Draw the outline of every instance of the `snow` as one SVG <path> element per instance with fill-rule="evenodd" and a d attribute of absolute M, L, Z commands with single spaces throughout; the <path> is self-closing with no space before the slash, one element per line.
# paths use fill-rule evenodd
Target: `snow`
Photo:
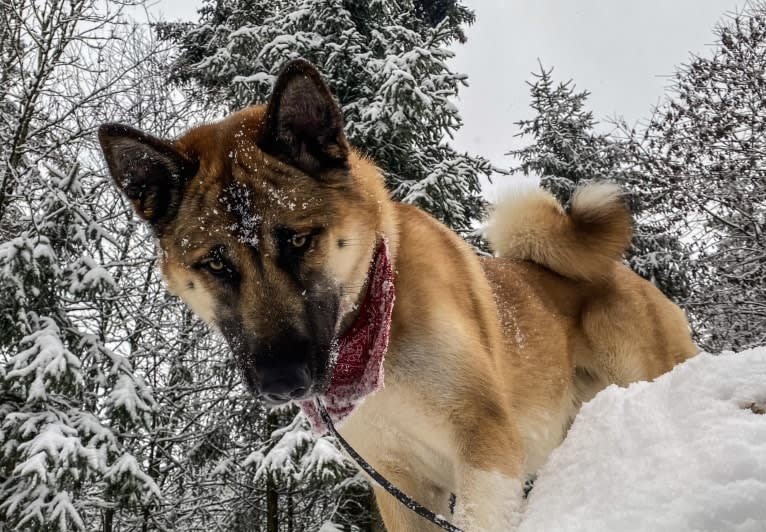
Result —
<path fill-rule="evenodd" d="M 60 331 L 54 320 L 50 318 L 44 317 L 39 319 L 39 329 L 21 339 L 20 346 L 29 346 L 10 358 L 13 369 L 7 373 L 6 378 L 14 378 L 25 377 L 32 374 L 61 378 L 68 371 L 77 371 L 80 367 L 80 360 L 68 350 L 62 341 Z M 45 391 L 40 382 L 35 381 L 32 390 L 31 399 L 44 397 Z M 74 373 L 75 379 L 81 380 L 79 373 Z"/>
<path fill-rule="evenodd" d="M 529 497 L 520 531 L 674 531 L 766 531 L 766 415 L 755 413 L 766 404 L 766 346 L 737 354 L 729 353 L 718 356 L 701 354 L 650 383 L 641 381 L 627 388 L 609 387 L 583 406 L 566 439 L 541 470 Z"/>
<path fill-rule="evenodd" d="M 274 84 L 276 78 L 272 75 L 264 72 L 258 72 L 248 76 L 243 76 L 239 75 L 234 77 L 232 80 L 233 83 L 262 83 L 269 84 L 270 86 Z"/>
<path fill-rule="evenodd" d="M 116 288 L 115 282 L 112 276 L 104 267 L 99 265 L 92 257 L 83 256 L 81 260 L 82 264 L 77 273 L 82 276 L 78 281 L 73 279 L 70 289 L 75 294 L 78 290 L 88 289 L 92 289 L 101 287 L 106 288 Z"/>
<path fill-rule="evenodd" d="M 330 480 L 337 477 L 336 471 L 340 464 L 344 463 L 344 457 L 338 449 L 338 447 L 326 439 L 318 439 L 309 453 L 302 457 L 301 462 L 303 471 L 312 472 L 320 471 L 324 479 Z"/>
<path fill-rule="evenodd" d="M 312 443 L 310 431 L 299 428 L 295 420 L 285 429 L 279 429 L 273 433 L 272 437 L 278 439 L 271 449 L 258 462 L 258 454 L 252 454 L 247 458 L 246 462 L 259 465 L 255 473 L 255 478 L 267 478 L 270 473 L 277 471 L 283 474 L 295 475 L 297 473 L 294 459 L 297 449 L 304 448 Z"/>
<path fill-rule="evenodd" d="M 63 530 L 67 530 L 70 522 L 73 523 L 76 528 L 85 529 L 85 525 L 74 506 L 69 493 L 65 491 L 61 491 L 54 496 L 51 503 L 52 509 L 50 513 L 50 520 L 58 522 L 59 529 Z"/>
<path fill-rule="evenodd" d="M 42 481 L 48 478 L 53 464 L 63 467 L 80 464 L 87 464 L 90 468 L 97 470 L 101 468 L 103 460 L 102 453 L 99 449 L 83 446 L 76 429 L 61 422 L 52 422 L 45 425 L 35 437 L 29 441 L 20 444 L 17 449 L 25 454 L 28 458 L 16 466 L 14 473 L 22 476 L 29 475 L 35 475 Z"/>
<path fill-rule="evenodd" d="M 16 473 L 23 476 L 34 475 L 41 479 L 45 479 L 47 476 L 47 457 L 45 453 L 39 452 L 17 466 L 14 471 Z"/>
<path fill-rule="evenodd" d="M 150 406 L 144 402 L 137 392 L 137 383 L 130 375 L 122 374 L 119 377 L 113 389 L 110 394 L 110 398 L 115 408 L 124 408 L 133 421 L 139 420 L 139 411 L 146 411 L 150 410 Z"/>
<path fill-rule="evenodd" d="M 327 522 L 320 528 L 319 532 L 343 532 L 344 530 L 343 526 L 331 522 Z"/>

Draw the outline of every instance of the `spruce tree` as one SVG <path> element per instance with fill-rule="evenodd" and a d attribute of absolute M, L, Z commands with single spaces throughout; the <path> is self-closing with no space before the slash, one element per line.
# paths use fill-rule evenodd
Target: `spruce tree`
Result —
<path fill-rule="evenodd" d="M 562 204 L 568 203 L 575 188 L 580 184 L 592 180 L 607 180 L 614 174 L 618 164 L 616 146 L 605 135 L 594 132 L 597 122 L 585 107 L 589 93 L 585 91 L 577 91 L 572 81 L 556 83 L 552 76 L 552 69 L 546 69 L 540 64 L 540 71 L 533 74 L 534 81 L 528 83 L 531 99 L 530 106 L 535 113 L 533 118 L 521 120 L 516 123 L 520 130 L 517 136 L 531 139 L 531 144 L 508 153 L 521 162 L 515 171 L 540 177 L 541 186 L 552 192 Z"/>
<path fill-rule="evenodd" d="M 596 132 L 598 123 L 586 106 L 589 92 L 578 91 L 572 81 L 555 83 L 551 69 L 546 70 L 541 64 L 540 70 L 529 83 L 533 118 L 516 122 L 520 129 L 518 136 L 531 139 L 530 145 L 508 152 L 521 162 L 513 171 L 539 176 L 542 187 L 551 191 L 563 205 L 567 205 L 575 188 L 590 181 L 614 181 L 622 186 L 632 210 L 636 224 L 633 242 L 626 261 L 633 270 L 656 285 L 667 295 L 677 301 L 683 301 L 688 293 L 687 253 L 679 239 L 679 234 L 651 177 L 643 168 L 641 146 L 630 136 Z"/>
<path fill-rule="evenodd" d="M 447 142 L 462 123 L 454 101 L 467 76 L 452 71 L 447 63 L 453 54 L 448 47 L 465 39 L 462 27 L 474 21 L 474 14 L 455 0 L 430 1 L 340 0 L 206 0 L 200 12 L 199 23 L 159 25 L 160 34 L 178 43 L 181 52 L 173 70 L 173 79 L 188 83 L 194 95 L 223 103 L 230 110 L 266 101 L 277 74 L 288 61 L 300 56 L 314 63 L 325 77 L 343 109 L 348 139 L 380 165 L 396 198 L 424 208 L 459 232 L 469 233 L 482 212 L 479 177 L 493 171 L 487 160 L 458 152 Z"/>

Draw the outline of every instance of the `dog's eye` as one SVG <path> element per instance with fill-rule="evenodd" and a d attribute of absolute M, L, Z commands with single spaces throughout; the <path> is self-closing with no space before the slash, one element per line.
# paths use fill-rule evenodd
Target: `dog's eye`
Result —
<path fill-rule="evenodd" d="M 211 260 L 206 263 L 206 267 L 210 270 L 215 273 L 220 273 L 226 269 L 225 263 L 219 260 Z"/>
<path fill-rule="evenodd" d="M 311 233 L 304 233 L 302 234 L 296 234 L 290 237 L 289 241 L 292 247 L 299 250 L 307 247 L 311 240 Z"/>
<path fill-rule="evenodd" d="M 219 276 L 227 276 L 231 274 L 233 270 L 226 262 L 220 259 L 212 258 L 201 263 L 201 266 L 214 275 Z"/>
<path fill-rule="evenodd" d="M 237 276 L 236 270 L 224 256 L 222 250 L 214 250 L 210 255 L 198 263 L 198 267 L 203 269 L 215 276 L 227 280 L 235 280 Z"/>
<path fill-rule="evenodd" d="M 279 248 L 279 258 L 281 266 L 287 270 L 293 270 L 297 268 L 304 256 L 310 253 L 315 242 L 315 238 L 321 233 L 321 229 L 295 231 L 295 230 L 284 226 L 275 228 L 275 232 L 274 236 Z"/>

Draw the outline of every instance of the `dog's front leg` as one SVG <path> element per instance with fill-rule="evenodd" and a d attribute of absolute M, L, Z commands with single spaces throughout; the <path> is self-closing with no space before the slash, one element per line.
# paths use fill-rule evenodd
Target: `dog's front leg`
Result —
<path fill-rule="evenodd" d="M 519 477 L 510 476 L 500 470 L 489 470 L 472 469 L 465 471 L 456 508 L 456 524 L 466 532 L 505 532 L 515 529 L 519 523 L 523 497 L 523 484 Z"/>
<path fill-rule="evenodd" d="M 406 467 L 387 467 L 384 474 L 387 479 L 408 495 L 434 512 L 448 518 L 451 514 L 449 506 L 450 496 L 449 492 L 419 476 L 415 477 L 411 474 L 418 469 Z M 436 532 L 442 529 L 432 524 L 399 501 L 378 485 L 373 484 L 379 510 L 387 530 L 391 532 Z"/>
<path fill-rule="evenodd" d="M 501 430 L 487 430 L 465 447 L 459 479 L 456 512 L 457 525 L 466 532 L 505 532 L 516 529 L 520 521 L 523 499 L 522 464 L 522 454 L 520 445 Z"/>

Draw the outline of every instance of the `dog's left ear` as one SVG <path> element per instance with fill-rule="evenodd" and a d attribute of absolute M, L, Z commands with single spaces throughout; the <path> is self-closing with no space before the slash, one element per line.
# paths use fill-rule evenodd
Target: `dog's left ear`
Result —
<path fill-rule="evenodd" d="M 197 171 L 199 164 L 177 150 L 172 143 L 155 137 L 128 126 L 120 124 L 104 124 L 99 128 L 98 135 L 108 168 L 116 186 L 132 203 L 135 211 L 154 228 L 157 233 L 161 233 L 167 224 L 174 219 L 180 206 L 185 187 Z"/>
<path fill-rule="evenodd" d="M 310 175 L 318 177 L 325 171 L 346 168 L 348 164 L 349 147 L 344 134 L 342 112 L 316 68 L 305 60 L 297 59 L 287 64 L 278 78 L 268 104 L 266 126 L 259 144 L 264 151 L 285 159 Z"/>

